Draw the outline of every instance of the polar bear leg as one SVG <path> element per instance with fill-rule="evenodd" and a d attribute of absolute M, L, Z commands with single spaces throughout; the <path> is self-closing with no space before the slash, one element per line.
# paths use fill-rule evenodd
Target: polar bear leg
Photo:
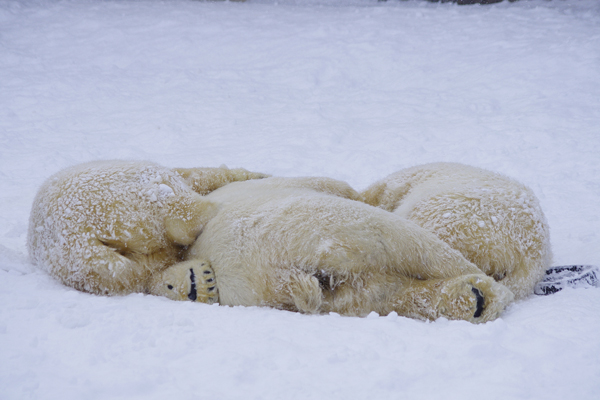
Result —
<path fill-rule="evenodd" d="M 201 195 L 206 195 L 215 190 L 231 182 L 242 181 L 253 179 L 262 179 L 270 176 L 270 175 L 248 171 L 242 168 L 232 169 L 224 167 L 218 168 L 174 168 L 173 170 L 182 177 L 185 182 L 197 193 Z"/>
<path fill-rule="evenodd" d="M 188 300 L 211 304 L 218 302 L 218 290 L 214 272 L 210 265 L 207 261 L 194 259 L 175 264 L 161 272 L 153 275 L 149 287 L 149 293 L 154 295 L 163 296 L 175 300 Z"/>
<path fill-rule="evenodd" d="M 384 316 L 394 311 L 403 316 L 414 318 L 434 320 L 440 317 L 456 320 L 464 320 L 476 323 L 485 322 L 496 319 L 514 299 L 513 292 L 480 272 L 463 274 L 446 277 L 423 278 L 423 273 L 420 278 L 388 268 L 367 268 L 360 272 L 344 273 L 336 268 L 330 268 L 326 266 L 311 276 L 306 276 L 302 279 L 291 280 L 292 298 L 297 308 L 301 311 L 310 313 L 323 312 L 335 312 L 343 315 L 364 316 L 374 311 Z M 303 308 L 303 304 L 310 304 L 313 306 Z"/>
<path fill-rule="evenodd" d="M 138 268 L 136 262 L 123 255 L 120 250 L 95 238 L 86 240 L 84 245 L 74 246 L 85 250 L 82 255 L 76 254 L 74 262 L 66 262 L 72 268 L 64 268 L 63 260 L 51 262 L 50 274 L 59 278 L 67 285 L 88 293 L 107 295 L 122 295 L 144 291 L 146 271 L 144 268 Z"/>
<path fill-rule="evenodd" d="M 364 316 L 373 311 L 385 316 L 394 310 L 400 315 L 413 318 L 434 320 L 441 317 L 456 320 L 464 320 L 476 323 L 485 322 L 496 319 L 515 297 L 506 287 L 497 283 L 491 278 L 480 273 L 458 276 L 454 278 L 422 280 L 406 277 L 382 277 L 371 274 L 364 276 L 355 276 L 350 280 L 333 287 L 326 286 L 323 291 L 323 310 L 335 312 L 344 315 Z"/>
<path fill-rule="evenodd" d="M 206 223 L 215 215 L 217 208 L 215 204 L 207 200 L 195 193 L 189 193 L 184 196 L 175 197 L 169 200 L 168 205 L 169 212 L 164 221 L 166 234 L 168 240 L 180 246 L 188 246 L 193 243 Z"/>
<path fill-rule="evenodd" d="M 486 322 L 498 318 L 501 313 L 514 299 L 514 295 L 502 285 L 498 284 L 491 278 L 484 275 L 466 275 L 444 280 L 414 280 L 404 286 L 395 296 L 393 307 L 398 314 L 418 318 L 435 319 L 441 317 L 457 320 L 464 320 L 476 323 Z"/>
<path fill-rule="evenodd" d="M 169 298 L 173 300 L 189 300 L 211 304 L 218 301 L 218 292 L 214 272 L 209 263 L 202 260 L 193 260 L 177 263 L 165 268 L 165 264 L 174 263 L 176 254 L 171 254 L 167 251 L 150 254 L 144 254 L 133 252 L 125 252 L 114 244 L 109 245 L 97 239 L 89 239 L 87 247 L 88 251 L 83 263 L 79 263 L 75 271 L 69 271 L 59 268 L 54 268 L 50 271 L 52 275 L 60 279 L 67 285 L 88 293 L 107 295 L 126 295 L 132 293 L 148 293 Z"/>
<path fill-rule="evenodd" d="M 288 291 L 297 310 L 303 313 L 313 314 L 318 313 L 321 307 L 323 299 L 323 294 L 318 280 L 316 277 L 306 274 L 298 273 L 291 276 L 285 286 Z"/>

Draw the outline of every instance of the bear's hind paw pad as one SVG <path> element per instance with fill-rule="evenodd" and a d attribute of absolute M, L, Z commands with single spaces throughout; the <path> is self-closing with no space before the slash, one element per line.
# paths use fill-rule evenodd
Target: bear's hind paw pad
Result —
<path fill-rule="evenodd" d="M 199 297 L 206 299 L 204 300 L 195 300 L 200 301 L 207 303 L 212 304 L 218 301 L 218 288 L 217 288 L 215 275 L 213 269 L 206 263 L 202 263 L 200 266 L 202 272 L 200 276 L 195 279 L 199 280 L 197 291 Z"/>

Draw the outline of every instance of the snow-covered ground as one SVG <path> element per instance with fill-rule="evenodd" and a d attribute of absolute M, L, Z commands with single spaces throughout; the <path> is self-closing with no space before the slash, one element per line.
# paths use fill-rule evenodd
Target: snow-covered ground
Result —
<path fill-rule="evenodd" d="M 415 1 L 335 0 L 250 0 L 244 3 L 184 1 L 1 0 L 0 5 L 0 399 L 151 399 L 180 398 L 215 399 L 462 399 L 468 397 L 494 399 L 596 399 L 600 397 L 600 289 L 567 290 L 548 297 L 532 297 L 510 307 L 501 319 L 482 325 L 442 320 L 427 323 L 391 315 L 360 318 L 303 315 L 268 309 L 209 306 L 140 295 L 112 298 L 87 295 L 62 286 L 29 264 L 25 247 L 30 205 L 40 184 L 51 174 L 67 166 L 96 159 L 147 159 L 169 166 L 218 166 L 222 164 L 284 176 L 328 176 L 347 181 L 358 190 L 400 168 L 433 161 L 457 161 L 505 173 L 533 187 L 550 223 L 556 264 L 600 264 L 600 3 L 595 0 L 534 0 L 483 6 L 462 6 Z"/>

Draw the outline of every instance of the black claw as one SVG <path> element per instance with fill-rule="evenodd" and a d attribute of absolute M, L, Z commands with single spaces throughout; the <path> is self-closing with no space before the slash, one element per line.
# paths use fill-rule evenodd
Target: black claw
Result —
<path fill-rule="evenodd" d="M 209 287 L 208 290 L 210 292 L 211 292 L 215 289 L 214 285 L 213 287 Z"/>
<path fill-rule="evenodd" d="M 484 310 L 484 298 L 479 290 L 474 287 L 473 286 L 472 291 L 475 295 L 477 301 L 476 310 L 474 314 L 474 318 L 476 318 L 480 317 Z"/>
<path fill-rule="evenodd" d="M 190 268 L 190 272 L 191 288 L 189 295 L 188 293 L 188 297 L 191 301 L 195 301 L 197 298 L 197 292 L 195 279 L 195 275 L 193 269 Z"/>
<path fill-rule="evenodd" d="M 205 270 L 203 273 L 206 275 L 210 274 L 212 272 L 209 270 Z"/>

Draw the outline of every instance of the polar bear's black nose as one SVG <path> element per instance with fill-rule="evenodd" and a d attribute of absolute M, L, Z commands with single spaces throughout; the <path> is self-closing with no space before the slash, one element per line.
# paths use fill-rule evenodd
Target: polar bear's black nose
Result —
<path fill-rule="evenodd" d="M 188 298 L 192 301 L 196 301 L 197 297 L 197 292 L 195 279 L 195 275 L 193 269 L 190 268 L 190 273 L 191 287 L 189 295 L 188 293 Z"/>
<path fill-rule="evenodd" d="M 473 286 L 472 291 L 475 294 L 477 303 L 476 306 L 476 310 L 474 314 L 475 319 L 476 318 L 480 317 L 483 312 L 484 308 L 484 298 L 479 290 L 474 287 Z"/>

